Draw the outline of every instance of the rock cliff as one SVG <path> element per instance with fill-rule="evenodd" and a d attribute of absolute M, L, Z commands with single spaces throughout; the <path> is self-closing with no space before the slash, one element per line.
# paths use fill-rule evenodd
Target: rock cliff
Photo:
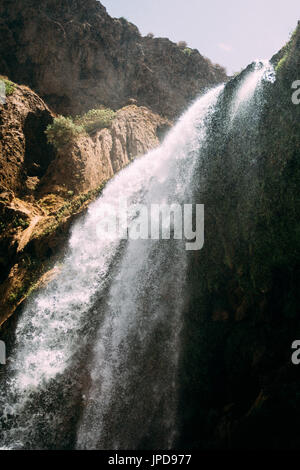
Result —
<path fill-rule="evenodd" d="M 160 137 L 171 125 L 169 121 L 155 114 L 145 107 L 139 107 L 135 105 L 129 105 L 117 111 L 116 116 L 109 129 L 103 129 L 96 133 L 92 138 L 88 135 L 78 138 L 75 142 L 68 145 L 58 153 L 57 157 L 50 165 L 47 172 L 41 182 L 41 193 L 52 192 L 64 194 L 71 189 L 75 194 L 94 189 L 109 179 L 117 172 L 132 161 L 136 157 L 140 156 L 158 145 Z"/>
<path fill-rule="evenodd" d="M 194 51 L 178 46 L 167 39 L 142 37 L 136 27 L 124 19 L 111 19 L 103 6 L 95 0 L 54 0 L 38 1 L 2 0 L 0 7 L 0 73 L 25 86 L 14 85 L 5 105 L 0 106 L 0 325 L 19 308 L 32 290 L 44 285 L 55 273 L 52 268 L 62 252 L 72 222 L 101 191 L 106 181 L 136 157 L 157 145 L 170 124 L 163 116 L 174 119 L 204 87 L 226 80 L 225 72 Z M 207 140 L 208 159 L 199 166 L 199 201 L 206 206 L 205 222 L 206 238 L 203 251 L 190 255 L 188 297 L 186 308 L 180 369 L 179 412 L 180 435 L 178 446 L 190 449 L 242 448 L 259 449 L 300 448 L 298 424 L 300 416 L 299 373 L 290 361 L 291 343 L 300 337 L 299 308 L 299 256 L 300 107 L 291 103 L 291 83 L 299 78 L 300 58 L 300 30 L 299 26 L 290 42 L 272 59 L 278 75 L 275 85 L 264 84 L 264 97 L 259 128 L 251 129 L 243 119 L 239 128 L 225 129 L 229 102 L 244 73 L 232 80 L 226 88 Z M 100 130 L 92 136 L 83 135 L 59 151 L 47 143 L 44 131 L 57 113 L 80 113 L 104 104 L 118 111 L 110 128 Z M 205 187 L 201 186 L 201 173 L 207 176 Z M 137 104 L 127 105 L 130 98 L 137 100 Z"/>
<path fill-rule="evenodd" d="M 181 375 L 182 383 L 180 410 L 182 418 L 182 440 L 179 445 L 199 449 L 299 449 L 300 436 L 297 424 L 300 416 L 299 369 L 291 361 L 293 341 L 300 337 L 299 307 L 300 253 L 299 223 L 300 205 L 300 106 L 292 103 L 292 83 L 299 78 L 300 52 L 300 24 L 290 40 L 272 60 L 276 70 L 276 83 L 264 81 L 256 102 L 228 129 L 231 98 L 253 66 L 227 84 L 208 137 L 208 158 L 200 160 L 198 200 L 205 204 L 205 245 L 201 252 L 192 257 L 189 275 L 190 282 L 189 303 L 185 319 L 185 351 L 183 355 Z M 202 174 L 207 176 L 202 185 Z"/>
<path fill-rule="evenodd" d="M 145 107 L 130 105 L 118 110 L 110 128 L 99 130 L 91 136 L 82 135 L 59 151 L 47 142 L 45 131 L 47 126 L 55 116 L 39 96 L 27 87 L 12 84 L 12 91 L 0 109 L 0 287 L 1 304 L 0 323 L 7 318 L 26 297 L 29 291 L 44 279 L 43 274 L 51 268 L 51 261 L 58 253 L 68 235 L 68 230 L 75 217 L 87 208 L 88 204 L 97 196 L 107 181 L 132 160 L 158 145 L 161 137 L 171 125 L 169 121 L 155 114 Z"/>
<path fill-rule="evenodd" d="M 96 107 L 101 104 L 116 109 L 123 107 L 131 97 L 137 99 L 139 105 L 144 105 L 161 115 L 173 118 L 179 115 L 191 100 L 206 87 L 226 80 L 226 72 L 219 66 L 215 66 L 197 51 L 178 46 L 165 38 L 142 37 L 136 27 L 124 19 L 114 19 L 109 16 L 101 3 L 95 0 L 48 0 L 41 2 L 37 0 L 29 0 L 25 3 L 20 0 L 2 0 L 0 7 L 0 72 L 14 81 L 28 85 L 40 95 L 55 112 L 75 115 Z"/>
<path fill-rule="evenodd" d="M 175 117 L 206 87 L 227 79 L 223 68 L 213 65 L 196 51 L 177 45 L 166 39 L 142 37 L 136 27 L 124 19 L 112 19 L 97 0 L 48 0 L 42 3 L 35 0 L 26 2 L 5 0 L 0 4 L 0 73 L 12 80 L 11 92 L 0 109 L 1 154 L 0 165 L 0 202 L 1 232 L 0 236 L 1 302 L 0 323 L 10 315 L 39 281 L 66 238 L 72 221 L 101 190 L 106 181 L 133 159 L 156 146 L 171 124 L 164 116 Z M 45 129 L 58 113 L 75 115 L 102 106 L 108 106 L 118 111 L 110 129 L 102 129 L 92 136 L 82 135 L 59 151 L 46 142 Z"/>

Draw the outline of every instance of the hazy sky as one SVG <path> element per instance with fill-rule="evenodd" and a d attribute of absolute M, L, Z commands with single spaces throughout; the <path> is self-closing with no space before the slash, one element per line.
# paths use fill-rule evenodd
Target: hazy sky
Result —
<path fill-rule="evenodd" d="M 290 34 L 295 28 L 300 17 L 300 0 L 139 0 L 100 0 L 107 9 L 109 14 L 114 17 L 123 17 L 136 24 L 143 35 L 152 32 L 158 37 L 167 37 L 175 42 L 185 39 L 190 47 L 198 49 L 202 55 L 209 57 L 212 61 L 225 66 L 229 73 L 239 71 L 249 63 L 258 58 L 262 59 L 269 58 L 288 40 Z"/>

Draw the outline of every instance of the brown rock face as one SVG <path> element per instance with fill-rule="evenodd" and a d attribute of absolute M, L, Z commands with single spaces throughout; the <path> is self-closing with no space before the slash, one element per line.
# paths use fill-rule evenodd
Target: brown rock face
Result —
<path fill-rule="evenodd" d="M 63 149 L 49 167 L 47 172 L 41 182 L 40 193 L 64 193 L 70 190 L 77 194 L 83 192 L 95 189 L 112 177 L 117 172 L 129 163 L 133 158 L 143 155 L 149 150 L 159 145 L 159 138 L 162 131 L 170 126 L 169 122 L 146 108 L 131 105 L 119 110 L 110 128 L 98 131 L 93 137 L 83 136 Z"/>
<path fill-rule="evenodd" d="M 85 210 L 90 202 L 98 195 L 101 188 L 112 176 L 136 157 L 159 145 L 160 138 L 170 126 L 170 122 L 144 107 L 139 107 L 133 104 L 119 110 L 109 129 L 103 129 L 97 132 L 93 136 L 83 135 L 59 152 L 47 143 L 45 132 L 47 125 L 52 122 L 54 115 L 38 95 L 25 86 L 14 85 L 13 93 L 6 98 L 6 103 L 0 105 L 0 293 L 1 308 L 0 315 L 0 326 L 26 298 L 33 286 L 38 286 L 45 271 L 52 268 L 52 259 L 56 257 L 67 238 L 70 225 L 76 216 Z"/>
<path fill-rule="evenodd" d="M 29 0 L 25 2 L 18 0 L 2 0 L 0 7 L 0 73 L 7 75 L 14 81 L 28 85 L 38 92 L 55 111 L 64 114 L 77 114 L 96 107 L 101 104 L 117 109 L 127 104 L 129 98 L 136 99 L 139 105 L 145 105 L 160 114 L 172 118 L 178 115 L 196 95 L 206 87 L 226 80 L 225 71 L 219 66 L 215 66 L 195 50 L 187 50 L 163 38 L 142 37 L 135 26 L 123 19 L 113 19 L 107 13 L 105 8 L 96 0 Z"/>
<path fill-rule="evenodd" d="M 32 187 L 37 180 L 45 174 L 50 163 L 55 157 L 54 149 L 48 145 L 44 132 L 48 124 L 51 123 L 54 115 L 40 97 L 26 87 L 15 85 L 13 94 L 7 98 L 6 104 L 0 106 L 0 193 L 7 191 L 12 191 L 16 193 L 23 193 L 28 188 Z"/>

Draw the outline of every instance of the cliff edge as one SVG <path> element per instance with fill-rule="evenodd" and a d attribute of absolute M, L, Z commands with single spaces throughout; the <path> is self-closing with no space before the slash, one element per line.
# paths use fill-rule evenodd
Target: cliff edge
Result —
<path fill-rule="evenodd" d="M 29 0 L 25 3 L 20 0 L 3 0 L 0 6 L 0 71 L 14 81 L 28 85 L 41 96 L 54 111 L 63 114 L 77 114 L 82 113 L 101 104 L 116 109 L 125 106 L 129 98 L 135 98 L 139 105 L 147 106 L 158 114 L 172 118 L 178 116 L 197 95 L 207 87 L 225 81 L 227 77 L 224 68 L 214 65 L 197 51 L 174 43 L 165 38 L 142 37 L 136 26 L 122 18 L 116 19 L 110 17 L 101 3 L 95 0 L 48 0 L 41 2 L 37 0 Z"/>

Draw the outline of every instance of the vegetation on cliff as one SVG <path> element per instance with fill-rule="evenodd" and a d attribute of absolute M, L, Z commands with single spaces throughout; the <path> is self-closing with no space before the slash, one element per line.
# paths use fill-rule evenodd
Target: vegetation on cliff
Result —
<path fill-rule="evenodd" d="M 79 137 L 79 135 L 84 133 L 84 129 L 83 126 L 76 124 L 71 117 L 58 116 L 58 117 L 54 119 L 52 124 L 49 124 L 45 132 L 46 133 L 48 142 L 53 145 L 58 149 L 60 149 L 69 144 L 77 138 Z"/>
<path fill-rule="evenodd" d="M 113 110 L 106 108 L 101 108 L 99 109 L 92 109 L 83 115 L 75 117 L 75 122 L 79 125 L 81 125 L 88 134 L 92 134 L 101 129 L 110 127 L 114 118 L 116 114 Z"/>
<path fill-rule="evenodd" d="M 115 116 L 115 112 L 106 108 L 101 109 L 93 109 L 81 116 L 77 116 L 74 118 L 61 116 L 55 117 L 52 124 L 49 124 L 45 132 L 46 133 L 48 142 L 53 145 L 59 150 L 68 145 L 81 135 L 85 133 L 92 134 L 104 128 L 108 128 L 111 124 Z"/>
<path fill-rule="evenodd" d="M 15 84 L 6 77 L 0 75 L 0 82 L 3 82 L 5 85 L 5 94 L 6 96 L 10 96 L 14 92 L 15 88 Z"/>

